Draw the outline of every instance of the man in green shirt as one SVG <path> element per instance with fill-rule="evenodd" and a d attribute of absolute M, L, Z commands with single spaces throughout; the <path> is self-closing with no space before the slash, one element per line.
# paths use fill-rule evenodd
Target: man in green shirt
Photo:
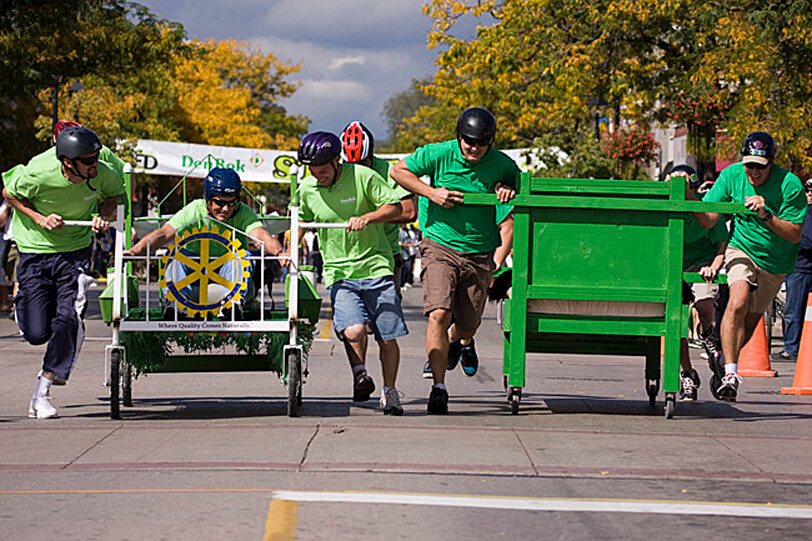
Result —
<path fill-rule="evenodd" d="M 309 167 L 311 173 L 299 185 L 297 195 L 303 220 L 321 223 L 347 223 L 347 228 L 319 229 L 318 234 L 324 260 L 324 281 L 331 299 L 334 328 L 344 344 L 353 373 L 353 401 L 367 401 L 376 387 L 367 373 L 365 363 L 367 344 L 367 321 L 371 324 L 380 352 L 384 383 L 380 404 L 384 414 L 402 415 L 403 411 L 395 385 L 400 356 L 396 339 L 408 334 L 393 276 L 392 250 L 381 225 L 398 217 L 402 213 L 400 198 L 393 188 L 377 173 L 369 168 L 339 161 L 342 146 L 338 137 L 332 133 L 320 131 L 309 134 L 302 139 L 298 152 L 298 160 Z"/>
<path fill-rule="evenodd" d="M 215 225 L 216 222 L 209 223 L 212 219 L 228 225 L 241 232 L 235 235 L 245 250 L 250 242 L 244 233 L 263 244 L 267 255 L 278 256 L 283 250 L 276 237 L 266 231 L 254 211 L 239 199 L 242 189 L 241 178 L 232 168 L 212 168 L 204 179 L 204 198 L 191 201 L 160 228 L 148 234 L 125 253 L 129 255 L 142 255 L 149 247 L 152 251 L 172 241 L 179 234 L 197 227 Z M 163 290 L 165 296 L 170 292 L 176 299 L 179 294 L 192 302 L 186 302 L 191 306 L 200 297 L 198 280 L 188 283 L 187 277 L 193 272 L 188 265 L 173 259 L 164 271 L 166 286 Z M 216 269 L 219 276 L 228 283 L 233 284 L 243 281 L 242 268 L 232 259 L 223 263 Z M 250 264 L 245 291 L 246 298 L 237 307 L 238 315 L 241 307 L 251 299 L 255 291 L 252 281 L 253 268 Z M 208 242 L 208 257 L 219 258 L 225 254 L 225 248 L 216 242 Z M 227 287 L 220 285 L 220 296 L 214 302 L 222 314 L 223 307 L 230 299 Z M 193 242 L 179 251 L 186 257 L 199 255 L 200 249 L 197 243 Z M 173 319 L 172 306 L 167 304 L 164 310 L 164 319 Z M 223 280 L 213 279 L 216 284 Z M 183 284 L 178 287 L 174 284 Z"/>
<path fill-rule="evenodd" d="M 703 200 L 709 202 L 739 202 L 757 214 L 734 214 L 732 231 L 725 257 L 730 296 L 721 324 L 722 353 L 713 364 L 716 371 L 711 381 L 711 389 L 717 398 L 726 401 L 735 401 L 741 379 L 736 372 L 740 349 L 750 338 L 768 305 L 773 301 L 787 273 L 793 272 L 807 207 L 803 187 L 798 177 L 773 163 L 775 156 L 775 143 L 771 135 L 760 130 L 746 135 L 741 149 L 742 161 L 726 167 Z M 722 215 L 710 213 L 693 213 L 696 220 L 705 228 L 713 227 Z M 698 199 L 686 184 L 686 200 Z"/>
<path fill-rule="evenodd" d="M 414 221 L 417 215 L 413 195 L 391 179 L 389 175 L 390 166 L 389 162 L 374 155 L 374 138 L 371 132 L 359 121 L 353 121 L 346 126 L 340 136 L 342 144 L 342 160 L 346 163 L 352 163 L 371 168 L 392 185 L 401 200 L 402 211 L 400 216 L 388 223 L 383 224 L 383 230 L 391 246 L 394 260 L 394 278 L 397 289 L 401 286 L 401 277 L 403 266 L 403 259 L 400 252 L 399 235 L 399 224 L 410 223 Z"/>
<path fill-rule="evenodd" d="M 26 340 L 35 345 L 48 343 L 36 389 L 29 406 L 29 416 L 39 419 L 57 417 L 57 411 L 50 401 L 49 389 L 56 379 L 67 380 L 80 350 L 84 334 L 78 302 L 80 276 L 89 263 L 92 235 L 107 229 L 115 214 L 116 204 L 124 193 L 123 179 L 110 167 L 98 160 L 102 145 L 97 135 L 87 127 L 69 127 L 59 135 L 55 149 L 50 149 L 35 157 L 25 166 L 17 166 L 3 174 L 4 186 L 3 194 L 15 211 L 13 221 L 14 236 L 20 255 L 18 270 L 19 292 L 16 302 L 17 321 Z M 92 228 L 65 225 L 66 220 L 92 221 Z M 90 217 L 97 210 L 99 197 L 103 203 L 98 216 Z"/>
<path fill-rule="evenodd" d="M 429 200 L 425 216 L 421 221 L 424 238 L 421 244 L 424 291 L 424 313 L 429 317 L 426 346 L 434 383 L 427 406 L 430 413 L 445 414 L 448 410 L 448 394 L 445 384 L 446 367 L 449 360 L 449 344 L 472 337 L 480 324 L 494 267 L 493 252 L 501 244 L 494 206 L 462 205 L 463 193 L 496 193 L 499 201 L 505 203 L 514 197 L 520 170 L 509 156 L 493 148 L 497 121 L 487 109 L 475 107 L 463 112 L 457 120 L 457 139 L 422 147 L 396 164 L 389 175 L 406 189 Z M 430 184 L 423 183 L 419 177 L 428 177 Z"/>
<path fill-rule="evenodd" d="M 720 349 L 713 324 L 715 317 L 715 308 L 714 304 L 718 291 L 718 285 L 712 282 L 723 265 L 728 232 L 724 220 L 720 220 L 710 229 L 706 229 L 692 217 L 685 219 L 684 230 L 683 272 L 698 272 L 707 282 L 690 284 L 692 298 L 692 305 L 698 315 L 698 334 L 712 367 L 714 357 Z M 680 401 L 697 401 L 700 379 L 690 360 L 688 340 L 682 337 L 680 345 Z M 688 185 L 700 201 L 705 194 L 699 192 L 700 182 L 694 169 L 687 165 L 680 165 L 673 168 L 668 175 L 672 178 L 679 177 L 687 179 Z"/>

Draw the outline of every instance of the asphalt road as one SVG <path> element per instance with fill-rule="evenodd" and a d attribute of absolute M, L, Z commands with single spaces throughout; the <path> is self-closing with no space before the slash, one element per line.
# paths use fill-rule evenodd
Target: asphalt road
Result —
<path fill-rule="evenodd" d="M 151 375 L 134 381 L 134 407 L 122 409 L 122 421 L 109 420 L 102 355 L 110 334 L 93 309 L 87 323 L 89 336 L 69 385 L 51 391 L 61 418 L 44 421 L 27 419 L 27 408 L 44 348 L 22 342 L 12 321 L 0 320 L 0 532 L 3 539 L 291 539 L 489 539 L 649 539 L 653 537 L 767 539 L 809 539 L 812 524 L 812 397 L 782 396 L 778 389 L 791 384 L 794 362 L 774 363 L 778 378 L 746 378 L 736 404 L 715 402 L 707 388 L 710 372 L 692 349 L 703 382 L 698 403 L 680 403 L 673 421 L 663 417 L 661 400 L 651 409 L 644 390 L 643 358 L 531 354 L 527 358 L 528 381 L 519 416 L 510 416 L 501 384 L 501 339 L 492 305 L 476 340 L 482 369 L 471 379 L 458 370 L 448 378 L 451 414 L 441 417 L 426 415 L 429 381 L 422 379 L 425 328 L 419 287 L 406 292 L 404 303 L 411 334 L 400 342 L 402 358 L 398 384 L 406 412 L 400 419 L 381 415 L 375 399 L 361 405 L 350 402 L 351 375 L 341 346 L 333 336 L 313 347 L 300 419 L 285 417 L 285 389 L 273 373 L 252 373 Z M 370 347 L 368 368 L 381 385 L 377 347 Z"/>

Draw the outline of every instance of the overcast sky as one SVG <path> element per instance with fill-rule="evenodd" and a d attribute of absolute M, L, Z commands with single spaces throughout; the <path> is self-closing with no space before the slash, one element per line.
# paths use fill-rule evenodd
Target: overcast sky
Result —
<path fill-rule="evenodd" d="M 323 129 L 338 132 L 351 120 L 360 119 L 381 140 L 387 136 L 385 123 L 380 113 L 387 98 L 408 87 L 412 78 L 421 78 L 434 73 L 434 51 L 427 51 L 426 38 L 432 21 L 421 13 L 422 0 L 135 0 L 160 17 L 181 23 L 191 38 L 203 40 L 210 38 L 243 40 L 273 54 L 287 64 L 301 63 L 301 71 L 290 78 L 302 84 L 293 97 L 282 102 L 290 114 L 303 114 L 311 119 L 311 130 Z"/>

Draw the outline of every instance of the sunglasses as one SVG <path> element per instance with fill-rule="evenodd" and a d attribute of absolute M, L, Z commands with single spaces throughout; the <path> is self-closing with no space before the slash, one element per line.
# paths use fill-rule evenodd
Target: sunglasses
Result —
<path fill-rule="evenodd" d="M 99 157 L 98 153 L 97 155 L 91 157 L 83 158 L 76 158 L 76 161 L 88 166 L 91 166 L 98 163 Z"/>
<path fill-rule="evenodd" d="M 208 200 L 213 204 L 219 208 L 233 207 L 239 203 L 239 199 L 236 199 L 227 201 L 220 199 L 216 198 L 212 198 Z"/>
<path fill-rule="evenodd" d="M 743 165 L 745 166 L 743 167 L 750 169 L 763 170 L 765 169 L 770 165 L 768 164 L 748 163 Z"/>
<path fill-rule="evenodd" d="M 471 138 L 465 135 L 461 135 L 462 140 L 469 146 L 475 146 L 482 147 L 487 146 L 491 143 L 489 139 L 479 139 Z"/>

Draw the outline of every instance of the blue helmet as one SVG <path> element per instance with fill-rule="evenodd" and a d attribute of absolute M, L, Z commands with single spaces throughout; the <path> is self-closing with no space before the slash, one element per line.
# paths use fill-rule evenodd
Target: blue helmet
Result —
<path fill-rule="evenodd" d="M 217 167 L 210 170 L 204 181 L 204 192 L 206 202 L 214 196 L 235 196 L 239 197 L 242 189 L 241 179 L 234 169 Z"/>

